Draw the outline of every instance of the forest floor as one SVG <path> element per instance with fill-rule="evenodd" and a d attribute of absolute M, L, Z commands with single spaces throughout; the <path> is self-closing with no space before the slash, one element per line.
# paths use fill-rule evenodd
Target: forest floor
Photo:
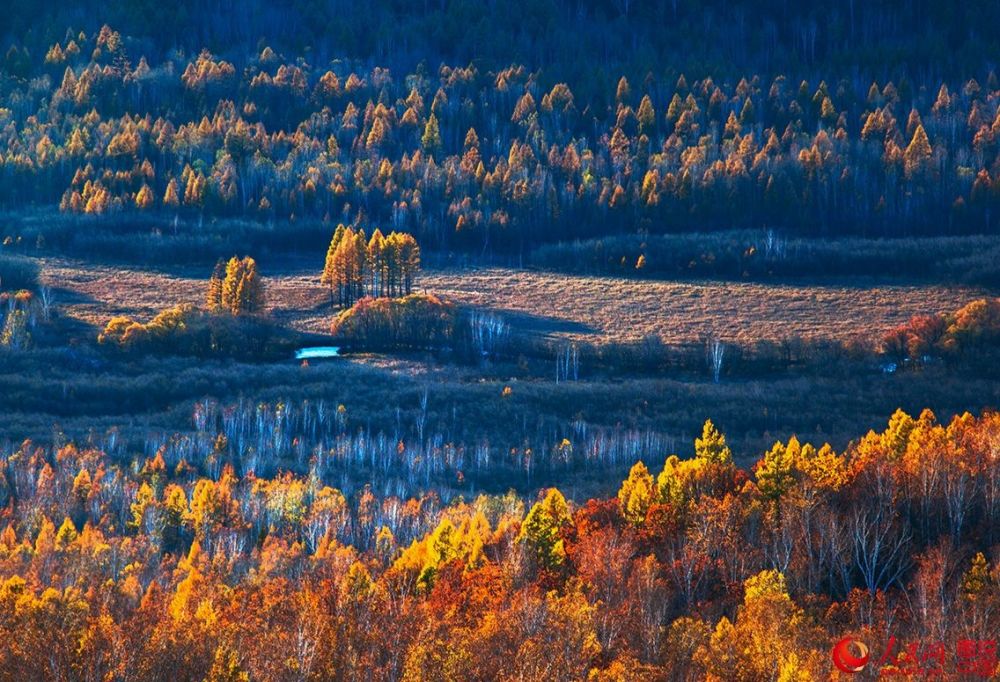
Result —
<path fill-rule="evenodd" d="M 518 333 L 601 343 L 634 341 L 655 334 L 667 345 L 692 343 L 711 335 L 743 344 L 788 338 L 847 340 L 860 334 L 877 335 L 917 315 L 954 310 L 985 293 L 972 287 L 878 283 L 870 285 L 637 280 L 497 268 L 428 270 L 419 277 L 415 288 L 458 303 L 500 313 Z M 181 303 L 202 304 L 209 272 L 188 268 L 167 272 L 56 258 L 42 259 L 42 281 L 54 288 L 62 313 L 99 330 L 114 315 L 126 315 L 146 321 L 164 308 Z M 272 316 L 277 322 L 303 332 L 327 333 L 333 313 L 329 291 L 319 281 L 319 272 L 291 262 L 275 269 L 263 264 Z"/>

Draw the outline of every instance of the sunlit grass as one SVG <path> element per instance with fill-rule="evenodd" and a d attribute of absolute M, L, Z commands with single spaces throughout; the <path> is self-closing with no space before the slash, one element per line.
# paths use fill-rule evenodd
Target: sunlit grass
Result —
<path fill-rule="evenodd" d="M 420 277 L 414 290 L 432 292 L 459 304 L 490 309 L 507 316 L 517 332 L 602 343 L 628 341 L 656 334 L 667 344 L 686 344 L 713 335 L 741 343 L 790 338 L 844 340 L 861 336 L 873 337 L 915 315 L 954 310 L 983 293 L 971 287 L 881 284 L 866 286 L 713 282 L 677 282 L 569 275 L 498 268 L 466 270 L 429 270 Z M 113 315 L 152 316 L 165 306 L 180 303 L 202 304 L 208 272 L 190 268 L 173 274 L 63 260 L 43 261 L 42 280 L 61 290 L 63 313 L 100 327 Z M 328 289 L 319 283 L 319 274 L 298 268 L 269 268 L 267 261 L 261 263 L 267 279 L 269 309 L 278 322 L 302 331 L 327 333 L 333 312 Z"/>

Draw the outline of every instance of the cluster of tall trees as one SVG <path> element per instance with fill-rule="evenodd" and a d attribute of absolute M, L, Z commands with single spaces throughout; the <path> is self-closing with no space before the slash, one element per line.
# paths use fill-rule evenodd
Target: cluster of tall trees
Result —
<path fill-rule="evenodd" d="M 94 34 L 71 32 L 52 45 L 47 58 L 28 58 L 25 77 L 0 79 L 6 121 L 0 132 L 5 151 L 0 168 L 0 205 L 15 209 L 27 202 L 58 204 L 69 213 L 99 214 L 156 211 L 168 217 L 241 216 L 262 220 L 370 221 L 412 234 L 427 248 L 461 249 L 477 253 L 524 252 L 543 243 L 614 234 L 739 227 L 781 229 L 806 235 L 947 233 L 993 231 L 1000 202 L 997 179 L 1000 90 L 996 76 L 984 68 L 952 81 L 907 78 L 873 81 L 832 71 L 807 79 L 764 73 L 715 79 L 651 72 L 617 78 L 617 84 L 596 91 L 557 71 L 543 74 L 521 66 L 420 68 L 409 73 L 384 67 L 364 68 L 350 61 L 312 62 L 267 48 L 245 54 L 169 53 L 160 59 L 142 54 L 140 44 L 106 26 Z"/>
<path fill-rule="evenodd" d="M 287 679 L 636 679 L 827 679 L 833 672 L 831 644 L 847 635 L 867 644 L 883 673 L 911 669 L 914 651 L 922 667 L 988 678 L 997 668 L 995 633 L 1000 625 L 1000 568 L 992 554 L 997 541 L 1000 415 L 958 415 L 945 425 L 927 410 L 915 418 L 898 410 L 883 432 L 870 432 L 841 453 L 790 439 L 769 449 L 749 472 L 736 467 L 725 437 L 708 421 L 690 459 L 668 457 L 656 475 L 637 462 L 613 497 L 574 502 L 552 487 L 525 501 L 512 494 L 443 503 L 432 491 L 411 499 L 377 495 L 369 486 L 347 496 L 318 476 L 237 474 L 218 457 L 188 459 L 164 449 L 129 461 L 71 445 L 48 449 L 26 442 L 4 453 L 0 474 L 0 678 Z M 214 447 L 220 456 L 229 446 L 220 433 Z"/>
<path fill-rule="evenodd" d="M 420 249 L 414 237 L 409 233 L 392 232 L 384 236 L 379 228 L 375 228 L 370 239 L 366 239 L 364 228 L 340 225 L 336 229 L 329 245 L 321 278 L 322 282 L 330 287 L 332 300 L 336 298 L 337 305 L 350 308 L 357 300 L 367 296 L 372 298 L 397 297 L 411 294 L 414 279 L 420 268 Z"/>
<path fill-rule="evenodd" d="M 233 316 L 248 315 L 255 315 L 263 313 L 266 305 L 266 295 L 265 286 L 254 259 L 248 256 L 241 258 L 234 256 L 226 263 L 221 260 L 217 263 L 210 278 L 206 293 L 206 306 L 210 313 L 226 313 Z"/>

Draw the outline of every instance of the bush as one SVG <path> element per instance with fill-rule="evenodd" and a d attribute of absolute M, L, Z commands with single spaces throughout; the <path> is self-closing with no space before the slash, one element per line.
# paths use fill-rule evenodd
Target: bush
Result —
<path fill-rule="evenodd" d="M 352 345 L 364 350 L 408 349 L 439 349 L 449 346 L 454 332 L 456 313 L 453 305 L 432 295 L 424 294 L 411 294 L 397 299 L 367 297 L 360 300 L 351 308 L 340 312 L 332 324 L 332 333 Z"/>
<path fill-rule="evenodd" d="M 5 255 L 0 255 L 0 290 L 19 290 L 23 289 L 32 290 L 37 289 L 39 269 L 34 261 L 24 257 Z"/>
<path fill-rule="evenodd" d="M 1000 347 L 1000 299 L 976 299 L 955 312 L 937 315 L 914 316 L 910 321 L 887 332 L 882 339 L 881 349 L 884 354 L 901 363 L 908 362 L 919 364 L 939 356 L 979 364 L 992 362 Z"/>
<path fill-rule="evenodd" d="M 265 320 L 211 314 L 190 305 L 179 305 L 162 311 L 147 323 L 141 323 L 124 316 L 112 318 L 97 339 L 100 344 L 128 353 L 157 353 L 206 357 L 224 357 L 248 360 L 280 356 L 291 352 L 295 345 L 295 335 L 283 333 Z"/>

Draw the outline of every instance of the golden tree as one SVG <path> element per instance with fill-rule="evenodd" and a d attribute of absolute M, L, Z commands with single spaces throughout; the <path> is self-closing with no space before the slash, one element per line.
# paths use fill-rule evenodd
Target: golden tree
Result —
<path fill-rule="evenodd" d="M 259 314 L 263 312 L 265 304 L 265 289 L 263 281 L 258 272 L 256 262 L 251 257 L 239 258 L 234 256 L 227 264 L 225 277 L 222 283 L 221 308 L 234 316 Z"/>

